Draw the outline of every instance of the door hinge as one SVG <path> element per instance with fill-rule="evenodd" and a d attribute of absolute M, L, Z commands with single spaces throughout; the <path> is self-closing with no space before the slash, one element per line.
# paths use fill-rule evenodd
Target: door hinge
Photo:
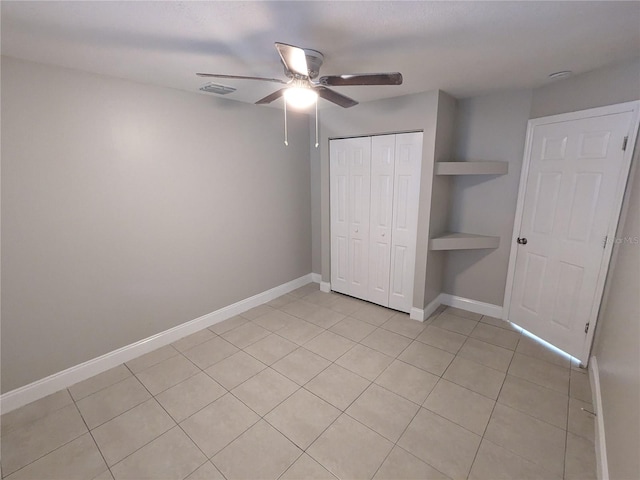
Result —
<path fill-rule="evenodd" d="M 604 235 L 603 244 L 603 249 L 607 249 L 606 248 L 608 237 L 608 235 L 606 235 L 605 237 Z"/>
<path fill-rule="evenodd" d="M 628 136 L 625 136 L 623 140 L 622 150 L 625 151 L 626 151 L 628 140 Z"/>
<path fill-rule="evenodd" d="M 590 324 L 588 321 L 585 326 L 584 332 L 585 334 L 588 333 L 589 328 Z"/>

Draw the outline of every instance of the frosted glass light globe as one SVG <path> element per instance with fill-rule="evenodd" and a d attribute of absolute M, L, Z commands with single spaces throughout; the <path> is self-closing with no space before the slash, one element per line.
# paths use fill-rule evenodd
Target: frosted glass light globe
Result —
<path fill-rule="evenodd" d="M 304 109 L 314 104 L 318 100 L 318 95 L 312 88 L 298 87 L 292 87 L 285 90 L 284 94 L 287 104 L 296 109 Z"/>

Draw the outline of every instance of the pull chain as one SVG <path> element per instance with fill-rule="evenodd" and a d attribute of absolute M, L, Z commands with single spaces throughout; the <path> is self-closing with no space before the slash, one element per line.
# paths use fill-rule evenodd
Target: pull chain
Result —
<path fill-rule="evenodd" d="M 283 98 L 284 104 L 284 143 L 287 147 L 288 146 L 288 142 L 287 123 L 287 102 L 286 97 Z"/>
<path fill-rule="evenodd" d="M 319 144 L 318 137 L 318 103 L 316 99 L 315 108 L 316 117 L 315 120 L 315 133 L 316 135 L 315 148 L 318 148 Z"/>

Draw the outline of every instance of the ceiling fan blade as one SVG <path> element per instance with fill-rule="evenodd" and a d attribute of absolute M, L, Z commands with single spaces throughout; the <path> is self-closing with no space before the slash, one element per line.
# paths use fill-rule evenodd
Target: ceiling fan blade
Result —
<path fill-rule="evenodd" d="M 284 84 L 288 83 L 280 79 L 259 77 L 248 76 L 230 75 L 218 74 L 200 73 L 196 73 L 197 76 L 204 77 L 224 78 L 231 79 L 251 80 L 266 81 Z"/>
<path fill-rule="evenodd" d="M 259 100 L 254 103 L 257 104 L 268 104 L 274 101 L 283 96 L 284 92 L 287 88 L 283 88 L 274 92 Z"/>
<path fill-rule="evenodd" d="M 350 74 L 330 76 L 324 76 L 318 79 L 321 85 L 334 86 L 347 86 L 370 85 L 401 85 L 403 81 L 402 74 L 398 72 L 393 72 L 389 73 L 361 74 Z"/>
<path fill-rule="evenodd" d="M 309 76 L 305 51 L 301 48 L 283 43 L 276 42 L 275 46 L 287 70 L 293 73 L 305 76 Z"/>
<path fill-rule="evenodd" d="M 350 98 L 332 90 L 322 86 L 315 87 L 315 89 L 319 96 L 324 99 L 336 104 L 344 108 L 348 108 L 354 106 L 358 104 L 358 102 Z"/>

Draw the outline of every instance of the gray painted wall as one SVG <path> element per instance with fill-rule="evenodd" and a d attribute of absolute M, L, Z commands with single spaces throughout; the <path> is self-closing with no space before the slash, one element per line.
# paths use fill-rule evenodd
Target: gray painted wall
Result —
<path fill-rule="evenodd" d="M 451 213 L 448 229 L 452 231 L 500 237 L 500 246 L 494 250 L 464 250 L 448 252 L 443 289 L 446 293 L 496 305 L 503 305 L 504 295 L 524 146 L 531 102 L 531 90 L 518 90 L 459 100 L 456 121 L 455 161 L 485 161 L 492 160 L 509 162 L 509 174 L 498 176 L 457 176 L 452 179 Z"/>
<path fill-rule="evenodd" d="M 2 389 L 3 393 L 162 331 L 311 272 L 311 249 L 309 141 L 307 116 L 292 116 L 289 125 L 290 147 L 283 146 L 282 111 L 26 62 L 2 57 Z"/>

